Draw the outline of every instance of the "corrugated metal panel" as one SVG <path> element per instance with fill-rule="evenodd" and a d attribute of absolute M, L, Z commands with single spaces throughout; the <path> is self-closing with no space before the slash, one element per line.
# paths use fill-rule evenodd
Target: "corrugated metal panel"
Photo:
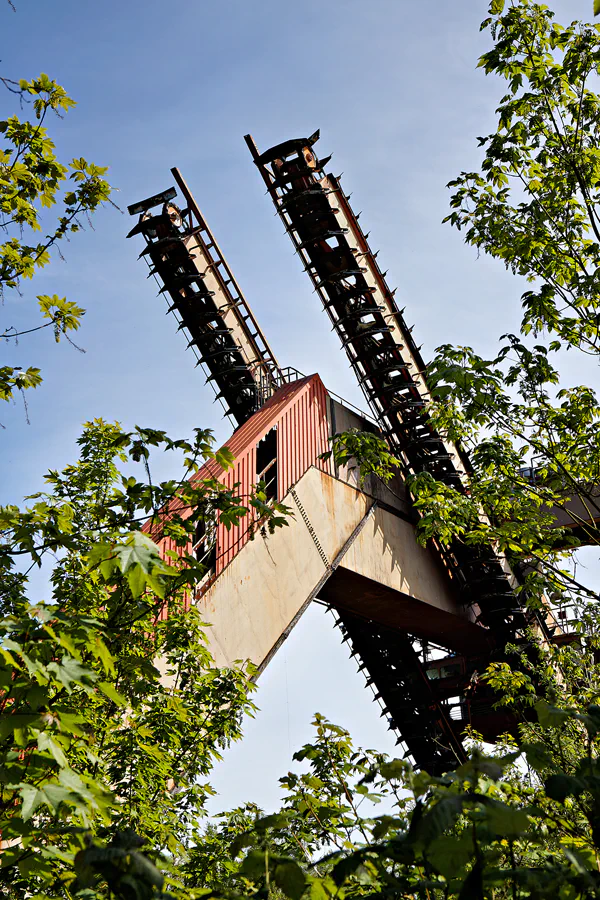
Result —
<path fill-rule="evenodd" d="M 284 386 L 263 407 L 232 435 L 225 445 L 236 457 L 233 469 L 225 472 L 213 461 L 209 461 L 193 476 L 193 481 L 214 477 L 230 488 L 237 484 L 236 490 L 243 502 L 247 501 L 256 481 L 256 445 L 272 428 L 277 427 L 278 499 L 282 499 L 312 464 L 331 472 L 330 463 L 317 459 L 328 447 L 327 393 L 318 375 L 314 375 Z M 225 568 L 249 539 L 250 521 L 246 516 L 238 525 L 227 530 L 222 524 L 217 527 L 217 575 Z M 159 542 L 165 551 L 171 548 L 172 541 L 163 540 Z"/>
<path fill-rule="evenodd" d="M 225 444 L 237 457 L 233 473 L 226 473 L 225 483 L 230 487 L 237 482 L 239 495 L 245 500 L 252 491 L 256 480 L 256 445 L 273 427 L 277 428 L 278 484 L 278 499 L 282 499 L 293 485 L 312 464 L 329 471 L 329 464 L 317 459 L 328 447 L 327 406 L 327 394 L 319 377 L 315 375 L 285 387 L 280 391 Z M 217 564 L 217 575 L 225 568 L 249 539 L 250 522 L 247 517 L 239 525 L 228 530 L 220 525 L 217 532 L 218 553 Z M 204 477 L 201 470 L 197 477 Z"/>

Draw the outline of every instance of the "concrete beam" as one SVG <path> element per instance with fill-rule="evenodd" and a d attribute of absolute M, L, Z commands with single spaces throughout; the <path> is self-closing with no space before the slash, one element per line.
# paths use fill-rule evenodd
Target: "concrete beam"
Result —
<path fill-rule="evenodd" d="M 288 526 L 265 538 L 259 536 L 245 545 L 197 602 L 209 627 L 209 645 L 218 665 L 249 659 L 262 671 L 316 594 L 334 605 L 350 604 L 351 611 L 423 636 L 447 636 L 449 648 L 464 649 L 481 640 L 481 629 L 469 620 L 436 558 L 416 542 L 413 525 L 390 512 L 377 508 L 364 523 L 374 499 L 356 488 L 313 467 L 306 472 L 292 490 L 283 500 L 296 513 Z M 344 549 L 342 568 L 333 573 L 330 566 Z M 362 522 L 365 526 L 355 535 Z M 346 546 L 354 535 L 352 546 Z"/>

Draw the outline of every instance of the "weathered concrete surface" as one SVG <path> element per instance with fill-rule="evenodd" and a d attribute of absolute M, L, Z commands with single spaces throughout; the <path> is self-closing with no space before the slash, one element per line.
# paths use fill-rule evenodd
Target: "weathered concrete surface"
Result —
<path fill-rule="evenodd" d="M 371 520 L 347 552 L 342 563 L 343 567 L 409 596 L 425 601 L 429 605 L 454 614 L 458 613 L 456 598 L 450 589 L 448 581 L 441 567 L 431 553 L 416 541 L 414 525 L 379 507 Z"/>
<path fill-rule="evenodd" d="M 256 666 L 263 667 L 274 649 L 302 611 L 327 570 L 325 564 L 292 497 L 289 493 L 283 501 L 294 510 L 295 516 L 288 525 L 266 539 L 258 536 L 241 550 L 197 603 L 210 626 L 209 643 L 217 664 L 226 665 L 237 659 L 250 659 Z M 296 485 L 295 490 L 317 532 L 324 552 L 329 560 L 334 559 L 368 510 L 371 500 L 363 496 L 348 504 L 348 491 L 352 501 L 357 492 L 331 477 L 311 467 Z"/>
<path fill-rule="evenodd" d="M 414 514 L 407 489 L 401 478 L 399 473 L 395 474 L 386 485 L 383 480 L 372 474 L 368 474 L 360 485 L 360 476 L 359 467 L 355 459 L 351 459 L 347 465 L 341 466 L 332 461 L 336 477 L 361 490 L 385 505 L 396 509 L 409 518 Z M 373 424 L 330 396 L 329 401 L 329 418 L 330 434 L 334 434 L 355 429 L 362 431 L 369 431 L 373 429 Z"/>
<path fill-rule="evenodd" d="M 449 636 L 448 646 L 458 649 L 481 639 L 481 629 L 468 621 L 434 556 L 416 543 L 413 525 L 388 511 L 377 508 L 344 556 L 342 564 L 323 587 L 328 571 L 323 555 L 332 564 L 369 511 L 374 499 L 358 489 L 313 467 L 307 470 L 294 489 L 321 546 L 321 554 L 291 493 L 283 499 L 296 513 L 289 525 L 265 539 L 259 536 L 244 546 L 197 603 L 209 624 L 209 643 L 217 664 L 226 665 L 236 660 L 249 659 L 262 670 L 318 590 L 319 597 L 366 617 L 404 628 L 412 634 L 440 637 L 440 627 Z"/>
<path fill-rule="evenodd" d="M 587 491 L 578 495 L 574 492 L 566 501 L 564 507 L 553 507 L 552 511 L 555 516 L 558 525 L 575 530 L 577 535 L 584 544 L 597 542 L 597 535 L 596 530 L 600 522 L 600 488 L 596 485 L 590 485 Z M 571 493 L 566 489 L 565 494 Z"/>

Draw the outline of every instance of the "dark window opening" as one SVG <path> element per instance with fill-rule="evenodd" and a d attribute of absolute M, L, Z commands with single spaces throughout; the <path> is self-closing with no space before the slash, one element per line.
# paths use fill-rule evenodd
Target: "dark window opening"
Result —
<path fill-rule="evenodd" d="M 275 426 L 267 434 L 257 445 L 256 450 L 256 478 L 257 482 L 264 482 L 267 501 L 277 500 L 278 496 L 278 477 L 277 454 L 277 430 Z"/>
<path fill-rule="evenodd" d="M 210 578 L 216 573 L 217 550 L 216 531 L 216 523 L 199 520 L 196 524 L 193 548 L 193 553 L 195 557 L 205 568 L 203 580 Z"/>

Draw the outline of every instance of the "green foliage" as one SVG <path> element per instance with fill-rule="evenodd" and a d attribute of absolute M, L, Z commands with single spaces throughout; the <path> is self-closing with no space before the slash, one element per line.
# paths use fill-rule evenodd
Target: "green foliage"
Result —
<path fill-rule="evenodd" d="M 34 120 L 23 120 L 15 114 L 0 122 L 0 133 L 5 141 L 0 150 L 0 227 L 6 237 L 0 245 L 0 297 L 8 290 L 19 291 L 23 279 L 31 279 L 38 270 L 50 262 L 52 249 L 60 241 L 81 229 L 83 220 L 110 198 L 110 187 L 104 176 L 107 170 L 83 159 L 73 159 L 68 166 L 59 160 L 55 152 L 55 146 L 44 124 L 50 112 L 60 117 L 76 105 L 63 88 L 44 74 L 30 81 L 22 80 L 15 87 L 3 79 L 5 85 L 20 96 L 22 107 L 31 102 Z M 43 322 L 21 330 L 9 325 L 0 332 L 0 341 L 9 341 L 42 328 L 51 327 L 56 341 L 79 327 L 85 311 L 75 303 L 56 296 L 39 295 L 37 299 Z M 0 399 L 8 400 L 18 391 L 37 386 L 41 381 L 39 369 L 2 366 L 0 370 Z M 59 206 L 60 210 L 53 221 L 47 211 Z"/>
<path fill-rule="evenodd" d="M 365 896 L 424 897 L 430 900 L 457 898 L 596 897 L 599 890 L 600 796 L 596 744 L 600 730 L 599 706 L 587 704 L 585 690 L 571 691 L 555 678 L 551 684 L 561 708 L 538 702 L 538 722 L 523 717 L 517 740 L 509 739 L 510 746 L 491 758 L 475 747 L 470 760 L 442 778 L 415 772 L 405 759 L 388 760 L 375 753 L 354 750 L 348 733 L 317 716 L 315 740 L 294 756 L 306 766 L 304 774 L 290 773 L 281 781 L 288 794 L 279 813 L 265 815 L 252 804 L 232 811 L 198 835 L 186 867 L 187 883 L 204 887 L 208 895 L 222 897 L 344 898 Z M 553 663 L 568 667 L 576 658 L 589 668 L 596 686 L 600 684 L 591 646 L 580 643 L 548 652 L 556 656 Z M 530 708 L 527 691 L 523 694 L 522 672 L 503 701 L 517 711 Z M 377 802 L 385 804 L 385 814 L 377 814 Z M 503 673 L 505 687 L 510 685 L 510 673 Z"/>
<path fill-rule="evenodd" d="M 193 441 L 173 440 L 155 428 L 128 432 L 99 420 L 85 426 L 78 463 L 47 476 L 48 490 L 30 498 L 27 508 L 0 507 L 0 887 L 5 897 L 91 900 L 185 898 L 324 900 L 381 897 L 433 900 L 580 900 L 600 896 L 600 681 L 598 616 L 595 590 L 581 583 L 570 564 L 579 543 L 596 544 L 600 408 L 590 387 L 563 385 L 559 374 L 560 350 L 596 355 L 599 348 L 600 220 L 597 215 L 599 99 L 591 90 L 600 60 L 600 30 L 588 25 L 557 26 L 549 9 L 527 0 L 493 0 L 486 23 L 495 43 L 480 65 L 508 81 L 496 133 L 480 140 L 485 155 L 480 171 L 456 179 L 450 219 L 472 243 L 532 282 L 524 296 L 521 334 L 505 336 L 493 360 L 469 348 L 441 347 L 429 370 L 437 429 L 469 448 L 473 465 L 465 495 L 420 474 L 409 483 L 420 515 L 420 539 L 490 544 L 520 565 L 529 603 L 579 601 L 580 611 L 571 634 L 540 649 L 534 662 L 517 646 L 518 666 L 496 661 L 482 676 L 518 724 L 492 757 L 474 739 L 470 760 L 440 778 L 414 771 L 408 761 L 354 748 L 347 732 L 317 715 L 315 738 L 295 755 L 296 769 L 280 780 L 285 797 L 281 810 L 267 815 L 250 803 L 207 824 L 203 817 L 210 769 L 223 747 L 240 736 L 241 715 L 252 711 L 250 666 L 220 670 L 212 664 L 196 606 L 186 604 L 205 571 L 189 550 L 198 521 L 246 524 L 252 536 L 284 525 L 288 509 L 267 501 L 261 484 L 249 499 L 198 472 L 206 459 L 231 467 L 231 453 L 213 450 L 211 433 L 198 430 Z M 44 77 L 21 88 L 33 96 L 38 126 L 11 117 L 2 128 L 10 146 L 0 163 L 0 203 L 13 225 L 35 231 L 40 207 L 53 205 L 69 172 L 56 159 L 42 123 L 47 110 L 67 110 L 72 103 L 63 90 Z M 10 237 L 0 249 L 0 281 L 9 289 L 47 262 L 50 246 L 76 224 L 75 209 L 91 211 L 108 196 L 101 171 L 78 159 L 72 165 L 64 215 L 46 241 L 32 246 Z M 335 436 L 326 457 L 388 482 L 400 464 L 377 434 L 351 431 Z M 77 327 L 83 310 L 63 298 L 41 296 L 38 306 L 57 339 Z M 149 469 L 153 449 L 184 456 L 182 479 L 154 484 Z M 2 368 L 1 397 L 39 382 L 39 371 Z M 30 598 L 29 574 L 36 566 L 47 579 L 47 602 Z M 556 510 L 569 511 L 573 497 L 583 504 L 568 527 L 556 527 Z M 163 534 L 174 541 L 177 551 L 162 556 L 155 541 Z"/>
<path fill-rule="evenodd" d="M 480 58 L 481 69 L 506 81 L 506 92 L 499 103 L 497 131 L 478 139 L 483 155 L 480 171 L 462 173 L 452 184 L 451 213 L 446 220 L 465 233 L 466 242 L 502 261 L 509 270 L 532 283 L 522 295 L 523 315 L 520 334 L 503 335 L 497 354 L 486 359 L 469 347 L 440 346 L 428 370 L 428 383 L 436 400 L 431 412 L 438 430 L 468 450 L 472 465 L 465 496 L 421 475 L 410 483 L 421 515 L 420 538 L 494 545 L 525 573 L 527 597 L 538 605 L 543 594 L 561 603 L 594 601 L 597 591 L 578 576 L 573 561 L 579 545 L 599 545 L 597 486 L 600 480 L 599 403 L 592 387 L 568 384 L 560 372 L 564 352 L 596 358 L 600 350 L 600 246 L 598 130 L 600 99 L 594 90 L 600 63 L 600 27 L 574 22 L 565 27 L 555 22 L 551 9 L 529 0 L 507 4 L 492 3 L 482 29 L 490 31 L 494 45 Z"/>
<path fill-rule="evenodd" d="M 211 432 L 198 430 L 193 441 L 172 440 L 157 430 L 137 429 L 131 433 L 99 420 L 88 423 L 80 440 L 80 461 L 47 476 L 48 492 L 30 497 L 28 508 L 0 507 L 0 830 L 4 847 L 0 860 L 0 883 L 4 896 L 147 898 L 180 894 L 173 864 L 184 857 L 211 790 L 205 779 L 223 747 L 240 736 L 241 714 L 251 711 L 251 666 L 216 669 L 209 654 L 197 607 L 186 602 L 205 570 L 190 552 L 197 520 L 220 518 L 230 526 L 249 520 L 248 526 L 273 531 L 284 510 L 279 503 L 273 508 L 252 496 L 245 502 L 217 480 L 198 477 L 200 465 L 208 459 L 231 467 L 230 451 L 213 449 Z M 185 455 L 182 479 L 154 484 L 149 469 L 152 448 Z M 37 565 L 46 576 L 49 594 L 46 603 L 28 600 L 29 572 Z M 154 541 L 164 522 L 163 510 L 169 510 L 168 533 L 179 549 L 165 560 Z M 143 481 L 128 473 L 136 460 L 143 467 Z"/>
<path fill-rule="evenodd" d="M 331 439 L 332 448 L 321 455 L 321 459 L 327 460 L 332 458 L 337 466 L 346 466 L 351 470 L 358 470 L 359 482 L 361 486 L 371 473 L 386 483 L 390 481 L 396 469 L 401 465 L 400 460 L 390 453 L 388 446 L 384 440 L 376 433 L 361 431 L 353 427 L 346 432 L 335 434 Z"/>
<path fill-rule="evenodd" d="M 451 204 L 454 210 L 447 220 L 466 232 L 466 241 L 502 260 L 509 269 L 525 277 L 536 285 L 523 294 L 523 333 L 554 333 L 561 343 L 593 351 L 597 350 L 597 275 L 600 233 L 596 204 L 597 185 L 600 175 L 598 152 L 598 96 L 591 90 L 599 59 L 600 35 L 597 27 L 574 23 L 566 27 L 554 23 L 551 10 L 529 0 L 520 0 L 503 11 L 495 10 L 483 26 L 491 31 L 495 44 L 479 61 L 487 75 L 494 73 L 507 81 L 508 89 L 498 108 L 498 129 L 494 134 L 478 139 L 485 155 L 480 172 L 463 173 L 451 185 L 454 189 Z"/>

